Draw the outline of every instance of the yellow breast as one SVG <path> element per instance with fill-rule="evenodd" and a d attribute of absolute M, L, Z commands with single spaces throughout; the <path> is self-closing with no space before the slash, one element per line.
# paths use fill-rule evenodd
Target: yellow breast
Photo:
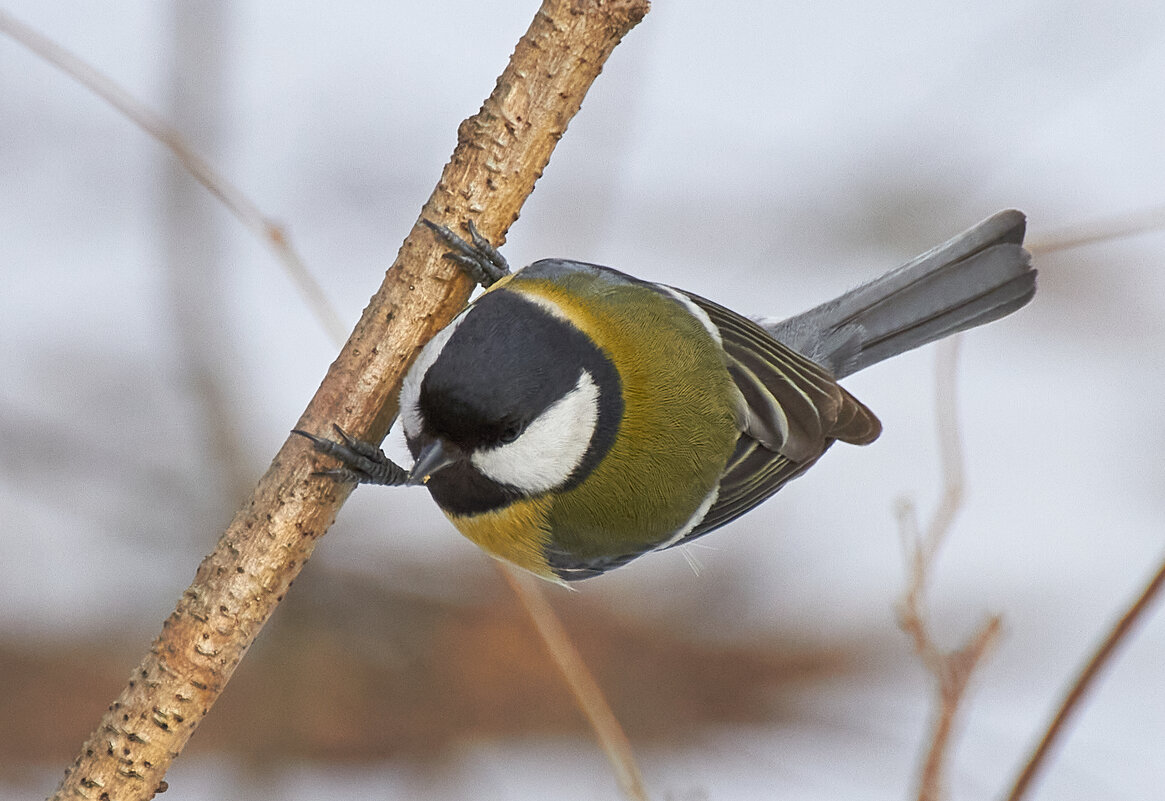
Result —
<path fill-rule="evenodd" d="M 544 496 L 517 501 L 501 509 L 470 516 L 446 515 L 461 533 L 492 556 L 512 563 L 543 578 L 559 583 L 563 583 L 552 571 L 547 563 L 544 550 L 550 541 L 549 520 L 551 500 Z"/>

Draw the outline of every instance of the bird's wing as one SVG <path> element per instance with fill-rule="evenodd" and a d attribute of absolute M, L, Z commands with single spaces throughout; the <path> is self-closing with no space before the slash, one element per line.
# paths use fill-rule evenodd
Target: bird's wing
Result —
<path fill-rule="evenodd" d="M 722 476 L 716 501 L 683 542 L 718 528 L 755 507 L 812 465 L 836 439 L 863 445 L 876 439 L 882 427 L 872 412 L 836 383 L 830 372 L 777 340 L 755 322 L 700 296 L 676 290 L 703 311 L 720 335 L 730 373 L 742 395 L 745 404 L 741 436 Z"/>
<path fill-rule="evenodd" d="M 803 462 L 794 462 L 779 454 L 775 454 L 750 437 L 742 434 L 738 441 L 736 449 L 722 477 L 717 498 L 703 518 L 680 542 L 685 542 L 707 533 L 728 523 L 747 512 L 773 495 L 785 484 L 809 468 L 820 455 Z M 833 443 L 829 439 L 821 453 Z"/>

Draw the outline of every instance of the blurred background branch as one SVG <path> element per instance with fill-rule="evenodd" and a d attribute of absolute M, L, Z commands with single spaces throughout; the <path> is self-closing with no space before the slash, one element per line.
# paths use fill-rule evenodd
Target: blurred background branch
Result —
<path fill-rule="evenodd" d="M 320 286 L 292 246 L 282 227 L 266 218 L 250 199 L 185 142 L 181 131 L 192 132 L 214 142 L 214 104 L 222 102 L 224 41 L 227 31 L 222 6 L 213 2 L 195 7 L 180 2 L 173 5 L 176 16 L 173 27 L 175 48 L 173 112 L 178 125 L 172 126 L 100 71 L 0 8 L 0 30 L 64 72 L 115 107 L 121 113 L 171 150 L 184 169 L 224 204 L 247 229 L 264 240 L 274 249 L 311 310 L 333 340 L 343 342 L 347 331 Z M 171 236 L 179 235 L 172 226 L 166 226 Z"/>
<path fill-rule="evenodd" d="M 973 674 L 1000 634 L 1001 618 L 991 615 L 959 648 L 947 649 L 938 644 L 931 629 L 927 605 L 928 586 L 936 569 L 935 563 L 963 502 L 965 486 L 964 459 L 957 410 L 957 357 L 961 337 L 957 335 L 936 344 L 935 383 L 936 422 L 941 465 L 942 489 L 939 504 L 924 530 L 920 529 L 913 506 L 905 502 L 900 505 L 900 523 L 908 570 L 907 587 L 899 606 L 899 624 L 910 637 L 915 651 L 931 675 L 936 687 L 931 730 L 920 767 L 918 801 L 939 801 L 950 796 L 946 767 L 951 756 L 955 723 Z"/>
<path fill-rule="evenodd" d="M 144 109 L 116 84 L 58 46 L 38 46 L 34 50 L 97 91 L 130 119 L 138 122 L 176 157 L 166 159 L 162 172 L 160 233 L 165 247 L 162 271 L 168 280 L 180 373 L 189 381 L 189 396 L 199 403 L 199 427 L 208 434 L 202 455 L 207 475 L 217 479 L 220 491 L 212 496 L 214 507 L 224 518 L 246 498 L 255 472 L 246 455 L 246 442 L 230 389 L 239 383 L 239 358 L 230 335 L 232 327 L 225 301 L 230 292 L 225 277 L 223 237 L 218 227 L 218 202 L 232 210 L 239 221 L 260 221 L 264 218 L 242 192 L 226 184 L 220 173 L 195 151 L 214 154 L 221 150 L 224 99 L 227 95 L 229 39 L 228 11 L 220 0 L 192 4 L 176 3 L 169 107 L 172 127 Z M 320 292 L 314 311 L 329 310 L 332 315 L 319 318 L 326 327 L 338 319 Z"/>
<path fill-rule="evenodd" d="M 1163 561 L 1137 597 L 1119 618 L 1082 668 L 1066 692 L 1052 719 L 1024 764 L 1007 797 L 1007 801 L 1021 801 L 1031 788 L 1040 771 L 1044 769 L 1053 749 L 1064 734 L 1068 723 L 1079 710 L 1082 703 L 1093 689 L 1101 673 L 1114 657 L 1119 646 L 1127 642 L 1135 628 L 1156 600 L 1165 584 L 1165 561 Z"/>

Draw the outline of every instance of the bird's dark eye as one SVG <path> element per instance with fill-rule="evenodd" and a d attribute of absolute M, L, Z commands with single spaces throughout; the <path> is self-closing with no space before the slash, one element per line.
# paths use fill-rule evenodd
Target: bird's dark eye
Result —
<path fill-rule="evenodd" d="M 523 430 L 523 426 L 518 423 L 511 423 L 504 428 L 499 436 L 499 442 L 503 444 L 511 443 L 518 439 Z"/>

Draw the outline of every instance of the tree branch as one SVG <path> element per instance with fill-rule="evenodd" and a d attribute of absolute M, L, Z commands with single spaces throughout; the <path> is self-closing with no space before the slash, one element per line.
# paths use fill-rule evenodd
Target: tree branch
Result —
<path fill-rule="evenodd" d="M 163 117 L 137 100 L 131 93 L 91 65 L 0 8 L 0 31 L 26 47 L 102 98 L 145 132 L 168 148 L 185 169 L 214 196 L 247 228 L 273 249 L 314 315 L 337 344 L 344 339 L 345 328 L 321 287 L 291 244 L 284 228 L 269 218 L 237 187 L 187 144 L 179 130 L 165 121 Z"/>
<path fill-rule="evenodd" d="M 1059 228 L 1043 235 L 1025 246 L 1032 254 L 1041 255 L 1158 231 L 1165 229 L 1165 206 L 1143 208 L 1120 215 L 1081 222 Z"/>
<path fill-rule="evenodd" d="M 1066 725 L 1096 681 L 1101 672 L 1111 660 L 1120 644 L 1130 639 L 1130 633 L 1156 599 L 1165 583 L 1165 561 L 1163 561 L 1136 599 L 1118 620 L 1084 666 L 1067 692 L 1055 714 L 1015 781 L 1007 797 L 1007 801 L 1021 801 L 1059 739 Z"/>
<path fill-rule="evenodd" d="M 164 787 L 164 773 L 225 687 L 240 660 L 336 516 L 351 488 L 312 474 L 316 461 L 308 444 L 296 437 L 286 441 L 252 494 L 201 566 L 159 635 L 66 774 L 53 798 L 148 799 Z M 545 0 L 482 109 L 459 127 L 458 145 L 421 214 L 455 226 L 470 217 L 495 244 L 514 220 L 586 92 L 615 46 L 649 9 L 645 0 Z M 404 242 L 390 271 L 295 427 L 325 433 L 333 422 L 365 440 L 382 441 L 395 417 L 400 380 L 420 347 L 464 305 L 473 287 L 457 268 L 441 258 L 444 248 L 418 223 Z"/>
<path fill-rule="evenodd" d="M 936 682 L 936 699 L 927 748 L 920 768 L 917 797 L 921 801 L 939 801 L 946 797 L 946 765 L 952 747 L 956 718 L 974 671 L 1000 635 L 1001 621 L 998 616 L 989 616 L 959 649 L 950 650 L 940 647 L 933 638 L 928 619 L 926 598 L 934 563 L 962 505 L 965 485 L 962 448 L 956 409 L 958 336 L 938 343 L 936 350 L 936 395 L 938 434 L 942 464 L 943 490 L 940 503 L 924 532 L 920 528 L 913 507 L 905 503 L 900 509 L 900 525 L 908 560 L 909 575 L 907 588 L 899 605 L 899 625 L 911 638 L 916 653 Z"/>

